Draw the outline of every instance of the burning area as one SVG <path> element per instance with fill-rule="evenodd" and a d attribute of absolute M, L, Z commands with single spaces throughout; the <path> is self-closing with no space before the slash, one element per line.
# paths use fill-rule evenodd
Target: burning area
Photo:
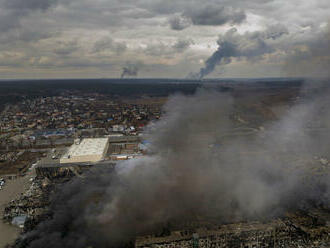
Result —
<path fill-rule="evenodd" d="M 251 135 L 236 135 L 237 125 L 234 120 L 235 101 L 231 96 L 212 89 L 200 89 L 196 94 L 191 96 L 177 95 L 170 97 L 164 108 L 165 114 L 156 122 L 148 126 L 144 134 L 149 143 L 149 155 L 119 163 L 115 169 L 96 167 L 87 172 L 83 178 L 77 178 L 59 188 L 52 198 L 51 208 L 51 216 L 40 224 L 36 229 L 26 234 L 17 241 L 16 247 L 79 247 L 133 247 L 135 238 L 150 233 L 161 233 L 168 228 L 183 228 L 188 223 L 204 220 L 220 224 L 254 220 L 265 220 L 283 216 L 287 211 L 304 210 L 314 207 L 328 208 L 330 203 L 329 185 L 330 181 L 328 160 L 330 140 L 330 114 L 328 93 L 324 92 L 298 103 L 277 119 L 267 123 Z"/>

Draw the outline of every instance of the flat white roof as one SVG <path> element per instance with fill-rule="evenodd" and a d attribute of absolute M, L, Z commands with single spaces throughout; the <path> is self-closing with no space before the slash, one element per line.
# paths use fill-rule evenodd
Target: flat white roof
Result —
<path fill-rule="evenodd" d="M 95 155 L 103 155 L 105 149 L 108 142 L 108 138 L 85 138 L 78 144 L 73 144 L 64 155 L 63 158 L 82 156 Z"/>

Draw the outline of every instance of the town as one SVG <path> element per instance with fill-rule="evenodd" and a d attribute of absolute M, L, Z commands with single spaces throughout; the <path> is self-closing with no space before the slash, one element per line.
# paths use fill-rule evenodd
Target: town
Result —
<path fill-rule="evenodd" d="M 144 141 L 140 135 L 144 127 L 149 123 L 160 118 L 162 105 L 166 102 L 166 97 L 157 97 L 121 98 L 95 93 L 82 93 L 78 91 L 76 95 L 71 92 L 63 91 L 60 95 L 32 98 L 27 98 L 21 101 L 6 104 L 2 109 L 0 116 L 0 181 L 1 207 L 0 211 L 4 222 L 12 224 L 27 230 L 32 228 L 32 223 L 39 223 L 40 219 L 36 221 L 44 212 L 49 203 L 48 197 L 55 183 L 46 183 L 46 188 L 44 180 L 64 178 L 69 179 L 68 175 L 78 175 L 74 167 L 88 168 L 98 162 L 103 163 L 110 161 L 112 166 L 117 161 L 142 156 L 145 151 Z M 101 146 L 97 146 L 94 150 L 90 149 L 84 158 L 77 163 L 63 162 L 65 153 L 69 152 L 69 148 L 75 145 L 85 154 L 92 144 L 97 144 L 98 140 L 104 140 Z M 9 238 L 15 236 L 18 231 L 17 229 L 10 229 Z M 10 228 L 1 221 L 0 230 Z M 101 151 L 100 157 L 90 159 L 93 155 Z M 83 145 L 88 139 L 90 143 Z M 67 159 L 72 155 L 66 155 Z M 56 169 L 51 172 L 50 168 Z"/>
<path fill-rule="evenodd" d="M 97 180 L 98 170 L 111 174 L 120 163 L 151 155 L 152 145 L 145 135 L 145 131 L 165 115 L 168 96 L 151 95 L 123 96 L 90 92 L 62 90 L 54 96 L 21 97 L 21 100 L 10 102 L 4 105 L 0 114 L 0 212 L 1 216 L 0 229 L 7 233 L 6 240 L 0 241 L 0 246 L 10 243 L 9 247 L 18 247 L 24 241 L 24 235 L 36 229 L 41 222 L 52 218 L 52 195 L 73 180 L 77 180 L 86 183 Z M 326 207 L 302 211 L 297 211 L 275 219 L 238 221 L 231 223 L 215 223 L 215 218 L 194 220 L 177 226 L 168 223 L 161 229 L 145 235 L 139 235 L 128 247 L 298 247 L 326 247 L 329 241 L 329 226 L 330 216 Z M 215 153 L 235 139 L 252 139 L 258 135 L 264 143 L 265 124 L 273 122 L 299 100 L 296 83 L 289 86 L 280 84 L 271 90 L 261 84 L 250 87 L 243 93 L 244 84 L 239 86 L 226 83 L 217 88 L 220 91 L 229 91 L 235 100 L 235 107 L 230 114 L 231 126 L 228 130 L 223 130 L 220 140 L 206 145 L 210 152 Z M 298 163 L 302 170 L 308 170 L 313 177 L 305 180 L 322 180 L 330 173 L 330 163 L 325 153 L 318 156 L 302 158 L 301 154 L 285 154 L 273 158 L 280 164 Z M 260 147 L 248 147 L 247 151 L 237 151 L 237 157 L 248 159 L 252 156 L 260 156 Z M 322 124 L 316 125 L 319 121 L 314 120 L 313 124 L 305 131 L 319 133 L 325 130 Z M 290 178 L 295 170 L 288 166 L 286 173 Z"/>

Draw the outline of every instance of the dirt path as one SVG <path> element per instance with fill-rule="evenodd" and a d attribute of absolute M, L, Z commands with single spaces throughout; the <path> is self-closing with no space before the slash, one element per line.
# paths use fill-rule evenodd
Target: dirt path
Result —
<path fill-rule="evenodd" d="M 6 244 L 13 242 L 17 237 L 20 231 L 20 229 L 2 222 L 3 211 L 4 209 L 4 205 L 14 199 L 15 199 L 22 193 L 29 188 L 30 184 L 29 180 L 31 177 L 31 175 L 27 176 L 12 180 L 7 180 L 5 185 L 3 189 L 1 190 L 0 191 L 0 248 L 2 248 L 6 246 Z"/>

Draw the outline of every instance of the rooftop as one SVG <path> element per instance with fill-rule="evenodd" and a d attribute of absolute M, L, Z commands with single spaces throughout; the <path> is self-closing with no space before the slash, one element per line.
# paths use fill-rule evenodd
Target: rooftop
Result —
<path fill-rule="evenodd" d="M 63 157 L 67 158 L 80 156 L 93 155 L 102 155 L 106 146 L 108 142 L 108 138 L 86 138 L 79 142 L 80 143 L 75 142 L 68 150 L 64 155 Z"/>

